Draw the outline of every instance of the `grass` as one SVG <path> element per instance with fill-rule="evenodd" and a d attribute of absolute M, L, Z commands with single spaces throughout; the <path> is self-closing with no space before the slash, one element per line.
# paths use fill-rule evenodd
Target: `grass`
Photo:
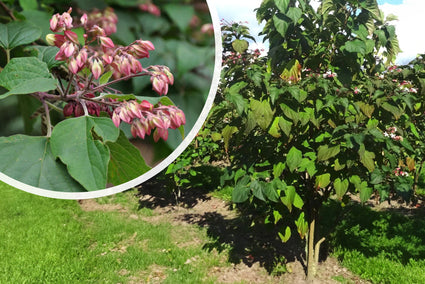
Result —
<path fill-rule="evenodd" d="M 398 212 L 375 211 L 369 208 L 358 205 L 350 205 L 343 209 L 339 208 L 335 203 L 325 207 L 325 218 L 329 218 L 328 222 L 332 222 L 332 216 L 343 214 L 344 218 L 339 222 L 331 236 L 332 254 L 340 260 L 342 264 L 354 273 L 373 283 L 425 283 L 425 221 L 424 216 L 418 216 L 408 217 Z"/>
<path fill-rule="evenodd" d="M 137 210 L 137 203 L 132 202 L 133 192 L 114 195 L 114 197 L 99 199 L 99 203 L 129 203 L 135 205 L 126 212 L 102 212 L 98 211 L 86 212 L 81 209 L 77 201 L 49 199 L 30 194 L 0 183 L 0 192 L 2 199 L 0 206 L 0 283 L 149 283 L 153 281 L 164 283 L 215 283 L 215 278 L 208 272 L 215 266 L 227 266 L 226 258 L 216 252 L 208 252 L 202 248 L 202 242 L 209 242 L 204 230 L 190 226 L 173 226 L 169 223 L 151 223 L 140 219 L 153 214 L 147 210 Z M 193 237 L 201 240 L 199 244 L 193 244 Z M 130 214 L 138 218 L 129 218 Z M 183 245 L 191 242 L 190 246 Z"/>

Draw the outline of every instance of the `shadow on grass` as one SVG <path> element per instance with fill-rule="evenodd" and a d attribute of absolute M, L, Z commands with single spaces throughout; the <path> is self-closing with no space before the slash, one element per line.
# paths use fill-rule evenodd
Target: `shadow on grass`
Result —
<path fill-rule="evenodd" d="M 211 241 L 204 245 L 204 249 L 208 251 L 216 250 L 220 252 L 227 250 L 229 255 L 228 261 L 235 264 L 242 262 L 249 266 L 258 261 L 268 272 L 272 272 L 276 265 L 289 261 L 299 260 L 302 264 L 305 257 L 304 246 L 301 240 L 295 232 L 289 242 L 285 243 L 281 242 L 274 226 L 262 223 L 265 217 L 263 212 L 247 207 L 237 214 L 231 211 L 232 204 L 228 204 L 229 211 L 225 213 L 222 209 L 219 213 L 212 210 L 208 212 L 196 212 L 182 215 L 179 220 L 205 228 Z M 197 175 L 181 177 L 190 179 L 190 187 L 182 190 L 180 196 L 176 197 L 176 190 L 170 187 L 170 182 L 162 175 L 156 177 L 143 184 L 139 187 L 139 194 L 141 198 L 139 202 L 139 208 L 173 207 L 177 205 L 186 208 L 192 208 L 201 202 L 211 200 L 210 193 L 218 188 L 223 170 L 216 167 L 208 166 L 196 167 Z M 255 225 L 251 225 L 255 219 Z"/>
<path fill-rule="evenodd" d="M 421 260 L 425 259 L 425 213 L 423 209 L 401 208 L 395 209 L 391 208 L 380 211 L 374 210 L 366 206 L 354 203 L 342 209 L 336 202 L 332 202 L 323 208 L 322 213 L 322 224 L 327 228 L 331 227 L 332 217 L 342 213 L 343 217 L 331 234 L 331 246 L 341 251 L 357 251 L 367 257 L 374 257 L 380 255 L 384 255 L 386 259 L 397 261 L 405 265 L 411 260 Z"/>
<path fill-rule="evenodd" d="M 423 208 L 415 209 L 411 208 L 391 209 L 379 211 L 354 203 L 342 208 L 339 202 L 330 202 L 322 207 L 320 225 L 318 237 L 326 236 L 327 240 L 323 245 L 320 259 L 325 260 L 329 251 L 335 250 L 356 251 L 367 257 L 372 257 L 384 254 L 386 258 L 396 260 L 403 264 L 408 263 L 410 259 L 417 260 L 425 259 L 425 213 Z M 264 211 L 244 207 L 242 213 L 236 214 L 228 214 L 211 210 L 207 212 L 198 212 L 182 215 L 179 220 L 206 228 L 210 241 L 204 245 L 204 249 L 210 251 L 215 249 L 220 252 L 225 250 L 229 252 L 229 262 L 234 263 L 242 262 L 250 266 L 257 261 L 271 273 L 281 260 L 289 262 L 298 261 L 304 266 L 305 252 L 305 244 L 295 232 L 287 243 L 282 243 L 278 237 L 276 229 L 261 222 L 264 218 Z M 190 188 L 182 187 L 181 195 L 176 198 L 176 191 L 170 186 L 170 182 L 162 176 L 156 177 L 143 184 L 139 189 L 140 195 L 145 196 L 140 202 L 139 207 L 152 208 L 174 206 L 178 205 L 187 208 L 192 208 L 200 202 L 211 200 L 210 193 L 218 188 L 220 177 L 222 170 L 211 166 L 196 167 L 197 175 L 181 177 L 190 179 Z M 257 221 L 252 225 L 253 220 Z"/>
<path fill-rule="evenodd" d="M 218 187 L 222 170 L 219 168 L 211 166 L 201 166 L 191 168 L 196 172 L 195 176 L 187 174 L 179 178 L 190 180 L 190 185 L 181 186 L 184 190 L 179 191 L 179 189 L 172 180 L 172 175 L 166 176 L 163 172 L 152 178 L 138 187 L 139 195 L 146 197 L 139 201 L 139 208 L 151 208 L 173 206 L 177 205 L 189 208 L 195 206 L 198 202 L 208 200 L 211 198 L 207 195 L 212 191 L 214 191 Z"/>

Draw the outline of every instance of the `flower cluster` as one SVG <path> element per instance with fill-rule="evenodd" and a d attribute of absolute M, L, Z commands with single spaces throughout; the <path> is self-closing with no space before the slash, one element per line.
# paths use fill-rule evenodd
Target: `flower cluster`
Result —
<path fill-rule="evenodd" d="M 59 50 L 55 58 L 66 62 L 70 73 L 70 81 L 66 90 L 61 89 L 61 97 L 66 103 L 63 109 L 64 117 L 74 116 L 93 115 L 99 116 L 101 111 L 109 114 L 114 124 L 119 127 L 121 120 L 131 125 L 131 131 L 134 137 L 138 136 L 143 139 L 153 131 L 153 137 L 156 142 L 161 138 L 167 141 L 169 128 L 175 129 L 185 124 L 186 120 L 183 111 L 174 106 L 154 105 L 145 100 L 141 102 L 135 100 L 123 101 L 109 97 L 105 98 L 103 93 L 118 92 L 109 87 L 110 83 L 100 83 L 101 80 L 95 81 L 108 71 L 116 82 L 138 76 L 150 76 L 153 90 L 160 95 L 168 94 L 169 85 L 174 84 L 174 77 L 167 66 L 154 65 L 144 69 L 139 59 L 148 58 L 155 48 L 151 41 L 139 39 L 127 46 L 116 46 L 109 35 L 116 32 L 117 18 L 112 9 L 108 8 L 102 12 L 97 10 L 89 14 L 84 14 L 76 21 L 70 16 L 71 8 L 66 12 L 62 14 L 55 14 L 50 21 L 50 29 L 54 32 L 64 34 L 50 34 L 45 38 L 50 45 L 58 46 Z M 72 29 L 82 27 L 85 33 L 81 39 Z"/>
<path fill-rule="evenodd" d="M 161 12 L 158 6 L 154 5 L 152 2 L 148 1 L 147 3 L 140 4 L 139 7 L 140 10 L 143 11 L 147 12 L 155 16 L 159 17 L 161 14 Z"/>
<path fill-rule="evenodd" d="M 413 86 L 412 82 L 408 81 L 404 81 L 400 83 L 399 83 L 398 87 L 402 92 L 409 93 L 417 93 L 417 89 L 413 87 Z"/>
<path fill-rule="evenodd" d="M 327 72 L 323 74 L 323 78 L 332 78 L 337 77 L 337 74 L 329 70 L 328 72 L 327 70 Z"/>
<path fill-rule="evenodd" d="M 79 101 L 75 100 L 71 100 L 64 106 L 63 111 L 64 116 L 67 117 L 72 116 L 77 117 L 82 116 L 85 114 L 84 107 L 86 107 L 88 114 L 93 115 L 100 116 L 100 112 L 102 111 L 107 113 L 111 116 L 112 116 L 112 112 L 111 107 L 105 104 L 99 104 L 92 101 L 88 101 L 86 100 L 82 103 Z M 86 99 L 94 98 L 96 96 L 93 94 L 89 93 L 82 96 Z M 107 99 L 108 103 L 113 101 L 111 99 Z"/>
<path fill-rule="evenodd" d="M 99 79 L 101 75 L 108 71 L 113 71 L 113 76 L 115 79 L 144 72 L 148 72 L 148 70 L 143 68 L 139 60 L 145 58 L 149 57 L 149 52 L 155 49 L 154 45 L 149 41 L 140 39 L 127 46 L 116 46 L 108 36 L 116 30 L 117 18 L 111 7 L 102 12 L 96 11 L 89 14 L 85 14 L 80 18 L 78 26 L 82 26 L 85 31 L 84 36 L 84 43 L 81 44 L 77 34 L 71 30 L 74 26 L 72 17 L 70 15 L 72 8 L 62 14 L 55 14 L 50 21 L 50 27 L 53 32 L 64 32 L 64 34 L 51 34 L 47 35 L 46 39 L 49 44 L 57 46 L 60 49 L 55 58 L 66 62 L 71 73 L 76 74 L 86 68 L 90 70 L 94 79 Z M 174 80 L 162 80 L 162 85 L 168 84 Z M 162 88 L 162 94 L 166 94 L 168 90 L 168 86 Z M 94 42 L 98 42 L 97 46 L 89 45 Z M 154 70 L 154 76 L 158 77 L 157 70 Z"/>
<path fill-rule="evenodd" d="M 403 141 L 403 137 L 395 134 L 397 130 L 397 128 L 395 127 L 388 127 L 390 128 L 386 128 L 388 129 L 383 133 L 385 137 L 389 137 L 395 141 Z"/>
<path fill-rule="evenodd" d="M 398 167 L 394 170 L 394 174 L 395 176 L 399 176 L 408 177 L 409 175 L 409 173 L 405 171 L 404 171 L 400 169 L 402 168 Z"/>
<path fill-rule="evenodd" d="M 175 106 L 168 106 L 160 105 L 155 108 L 152 104 L 145 100 L 140 103 L 134 100 L 132 101 L 124 102 L 121 106 L 116 108 L 113 113 L 112 118 L 114 123 L 118 128 L 122 120 L 123 121 L 131 125 L 131 132 L 134 137 L 139 137 L 144 139 L 146 135 L 150 135 L 153 129 L 154 131 L 153 136 L 155 143 L 161 138 L 166 141 L 168 137 L 168 128 L 175 129 L 185 124 L 186 120 L 183 112 Z"/>

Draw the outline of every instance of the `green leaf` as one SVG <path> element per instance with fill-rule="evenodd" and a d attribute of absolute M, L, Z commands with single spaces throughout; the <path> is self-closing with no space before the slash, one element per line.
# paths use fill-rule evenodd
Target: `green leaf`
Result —
<path fill-rule="evenodd" d="M 367 182 L 363 181 L 358 189 L 359 189 L 360 195 L 360 199 L 362 203 L 363 203 L 367 202 L 370 198 L 372 194 L 372 188 L 368 187 L 367 186 Z"/>
<path fill-rule="evenodd" d="M 419 133 L 418 132 L 414 124 L 412 123 L 410 123 L 410 128 L 412 132 L 416 138 L 420 139 Z"/>
<path fill-rule="evenodd" d="M 276 163 L 278 164 L 273 164 L 273 176 L 275 179 L 279 178 L 285 168 L 285 164 L 281 162 Z"/>
<path fill-rule="evenodd" d="M 275 0 L 274 2 L 277 7 L 281 13 L 286 13 L 289 7 L 290 0 Z"/>
<path fill-rule="evenodd" d="M 162 7 L 162 9 L 166 12 L 173 22 L 174 22 L 181 32 L 184 32 L 189 26 L 191 20 L 195 13 L 193 6 L 189 5 L 184 5 L 180 3 L 181 4 L 167 4 Z"/>
<path fill-rule="evenodd" d="M 304 203 L 302 199 L 298 193 L 295 193 L 293 204 L 296 208 L 301 209 L 303 207 Z"/>
<path fill-rule="evenodd" d="M 282 117 L 279 117 L 279 124 L 280 128 L 285 134 L 288 138 L 290 136 L 291 130 L 293 123 L 286 120 Z"/>
<path fill-rule="evenodd" d="M 14 21 L 7 24 L 0 24 L 0 46 L 5 49 L 10 50 L 18 46 L 27 44 L 31 43 L 41 37 L 41 30 L 38 28 L 27 22 L 22 22 Z"/>
<path fill-rule="evenodd" d="M 328 173 L 324 174 L 321 175 L 317 176 L 316 175 L 315 184 L 315 189 L 324 188 L 330 184 L 330 174 Z"/>
<path fill-rule="evenodd" d="M 151 169 L 145 162 L 138 149 L 126 138 L 125 134 L 121 130 L 119 138 L 114 142 L 107 142 L 106 144 L 110 151 L 110 161 L 108 167 L 108 182 L 117 185 L 127 182 L 138 177 Z"/>
<path fill-rule="evenodd" d="M 67 192 L 79 192 L 86 190 L 72 178 L 68 173 L 65 166 L 61 162 L 56 161 L 50 149 L 50 143 L 48 138 L 44 137 L 37 137 L 21 135 L 16 135 L 8 137 L 0 137 L 0 167 L 0 171 L 10 177 L 28 185 L 48 190 Z"/>
<path fill-rule="evenodd" d="M 386 110 L 392 114 L 393 114 L 394 117 L 396 121 L 397 120 L 402 116 L 403 112 L 399 107 L 395 106 L 392 105 L 387 102 L 386 102 L 382 104 L 382 108 Z"/>
<path fill-rule="evenodd" d="M 288 166 L 290 171 L 292 172 L 301 164 L 302 160 L 302 152 L 293 146 L 289 151 L 286 158 L 286 163 Z"/>
<path fill-rule="evenodd" d="M 298 219 L 295 221 L 296 227 L 297 225 L 297 230 L 302 240 L 304 238 L 308 231 L 308 224 L 304 217 L 304 212 L 301 212 Z"/>
<path fill-rule="evenodd" d="M 270 105 L 266 100 L 262 101 L 258 101 L 254 99 L 251 99 L 250 103 L 250 107 L 257 123 L 263 130 L 266 130 L 269 126 L 273 119 L 274 111 L 272 110 Z"/>
<path fill-rule="evenodd" d="M 290 212 L 292 211 L 292 205 L 293 205 L 296 193 L 296 190 L 294 186 L 289 186 L 284 189 L 285 196 L 281 197 L 281 202 L 287 207 Z"/>
<path fill-rule="evenodd" d="M 347 179 L 345 179 L 341 181 L 341 179 L 337 178 L 334 182 L 334 186 L 338 199 L 340 199 L 341 200 L 347 191 L 348 190 L 349 182 Z"/>
<path fill-rule="evenodd" d="M 14 58 L 8 63 L 0 74 L 0 86 L 2 86 L 9 90 L 7 93 L 0 95 L 0 100 L 14 94 L 27 94 L 37 92 L 45 92 L 56 89 L 57 85 L 57 82 L 50 73 L 46 63 L 41 61 L 37 58 L 33 57 L 24 57 L 20 58 Z"/>
<path fill-rule="evenodd" d="M 361 144 L 358 152 L 359 154 L 361 163 L 371 172 L 373 172 L 375 168 L 374 157 L 375 159 L 375 154 L 372 152 L 366 151 L 365 149 L 365 145 L 363 144 Z"/>
<path fill-rule="evenodd" d="M 250 178 L 249 176 L 245 176 L 236 184 L 232 193 L 232 201 L 236 203 L 242 203 L 248 200 L 251 190 L 250 192 L 250 187 L 249 187 L 246 185 L 250 182 Z"/>
<path fill-rule="evenodd" d="M 232 46 L 235 51 L 241 54 L 245 52 L 248 49 L 249 45 L 248 41 L 239 39 L 237 39 L 232 42 Z"/>
<path fill-rule="evenodd" d="M 283 235 L 281 232 L 278 232 L 278 234 L 282 242 L 286 242 L 290 239 L 291 235 L 291 230 L 289 226 L 287 226 Z"/>
<path fill-rule="evenodd" d="M 266 196 L 268 200 L 275 202 L 277 202 L 279 201 L 279 197 L 275 188 L 273 184 L 274 183 L 268 183 L 264 186 L 263 191 L 264 195 Z"/>
<path fill-rule="evenodd" d="M 300 103 L 304 101 L 307 97 L 307 93 L 306 91 L 299 88 L 299 87 L 292 86 L 288 88 L 288 90 L 292 96 L 294 98 Z"/>
<path fill-rule="evenodd" d="M 290 25 L 290 19 L 280 14 L 273 16 L 273 22 L 277 32 L 283 37 L 285 38 L 286 36 L 287 31 Z"/>
<path fill-rule="evenodd" d="M 340 151 L 340 145 L 339 145 L 332 147 L 328 147 L 328 145 L 323 145 L 318 148 L 317 160 L 320 161 L 325 161 L 337 155 Z"/>
<path fill-rule="evenodd" d="M 360 109 L 364 114 L 365 115 L 369 118 L 371 118 L 372 115 L 375 109 L 376 108 L 372 105 L 367 104 L 363 102 L 356 102 Z"/>
<path fill-rule="evenodd" d="M 266 200 L 263 193 L 263 185 L 260 181 L 256 180 L 254 180 L 251 184 L 250 186 L 252 190 L 254 196 L 263 201 L 267 201 Z"/>
<path fill-rule="evenodd" d="M 19 0 L 19 4 L 22 8 L 24 10 L 36 10 L 38 9 L 38 5 L 37 0 Z"/>
<path fill-rule="evenodd" d="M 85 116 L 64 120 L 56 125 L 52 132 L 51 139 L 51 147 L 53 155 L 59 158 L 67 167 L 69 174 L 80 183 L 89 191 L 104 189 L 106 187 L 108 170 L 108 166 L 110 158 L 110 149 L 104 144 L 107 142 L 113 142 L 117 140 L 120 133 L 118 128 L 116 128 L 111 119 L 102 117 L 90 117 Z"/>
<path fill-rule="evenodd" d="M 111 77 L 113 73 L 113 71 L 111 70 L 102 75 L 99 79 L 99 84 L 102 85 L 107 83 Z"/>
<path fill-rule="evenodd" d="M 269 129 L 268 133 L 274 137 L 277 138 L 281 137 L 280 129 L 279 124 L 280 117 L 275 117 L 275 118 Z"/>
<path fill-rule="evenodd" d="M 299 19 L 300 19 L 303 13 L 301 9 L 296 7 L 290 7 L 287 12 L 286 15 L 287 16 L 292 20 L 294 24 L 297 24 Z"/>
<path fill-rule="evenodd" d="M 37 54 L 37 58 L 46 63 L 48 67 L 49 70 L 55 67 L 59 66 L 65 62 L 62 61 L 58 61 L 54 58 L 59 50 L 60 49 L 55 46 L 30 46 L 25 49 L 30 50 L 35 50 Z"/>
<path fill-rule="evenodd" d="M 355 40 L 346 42 L 345 47 L 345 49 L 349 52 L 360 53 L 361 55 L 365 55 L 366 51 L 366 44 L 362 41 L 357 39 Z"/>
<path fill-rule="evenodd" d="M 238 128 L 234 126 L 226 125 L 226 127 L 222 130 L 222 134 L 225 150 L 227 152 L 229 147 L 229 143 L 231 138 L 233 135 L 233 134 L 238 132 Z"/>
<path fill-rule="evenodd" d="M 230 87 L 229 89 L 225 88 L 224 94 L 227 100 L 233 104 L 240 115 L 242 115 L 243 111 L 245 110 L 246 104 L 245 100 L 241 94 L 241 90 L 245 88 L 248 84 L 245 82 L 238 82 Z"/>

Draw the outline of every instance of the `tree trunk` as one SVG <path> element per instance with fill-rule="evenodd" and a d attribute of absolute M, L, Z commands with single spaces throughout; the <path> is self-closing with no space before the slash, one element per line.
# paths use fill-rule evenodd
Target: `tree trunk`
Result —
<path fill-rule="evenodd" d="M 325 238 L 323 237 L 315 243 L 315 229 L 317 224 L 318 218 L 318 214 L 320 206 L 311 206 L 309 214 L 309 230 L 307 238 L 307 275 L 306 280 L 310 281 L 314 279 L 317 273 L 317 267 L 319 260 L 319 256 L 320 248 L 321 244 L 325 241 Z M 314 203 L 309 204 L 313 205 Z"/>
<path fill-rule="evenodd" d="M 317 265 L 315 262 L 315 256 L 316 252 L 315 251 L 314 244 L 315 226 L 316 220 L 315 216 L 310 216 L 312 217 L 309 224 L 309 231 L 307 240 L 308 244 L 307 259 L 307 280 L 311 281 L 312 280 L 313 280 L 316 274 L 317 270 Z M 314 215 L 316 214 L 311 214 Z"/>

